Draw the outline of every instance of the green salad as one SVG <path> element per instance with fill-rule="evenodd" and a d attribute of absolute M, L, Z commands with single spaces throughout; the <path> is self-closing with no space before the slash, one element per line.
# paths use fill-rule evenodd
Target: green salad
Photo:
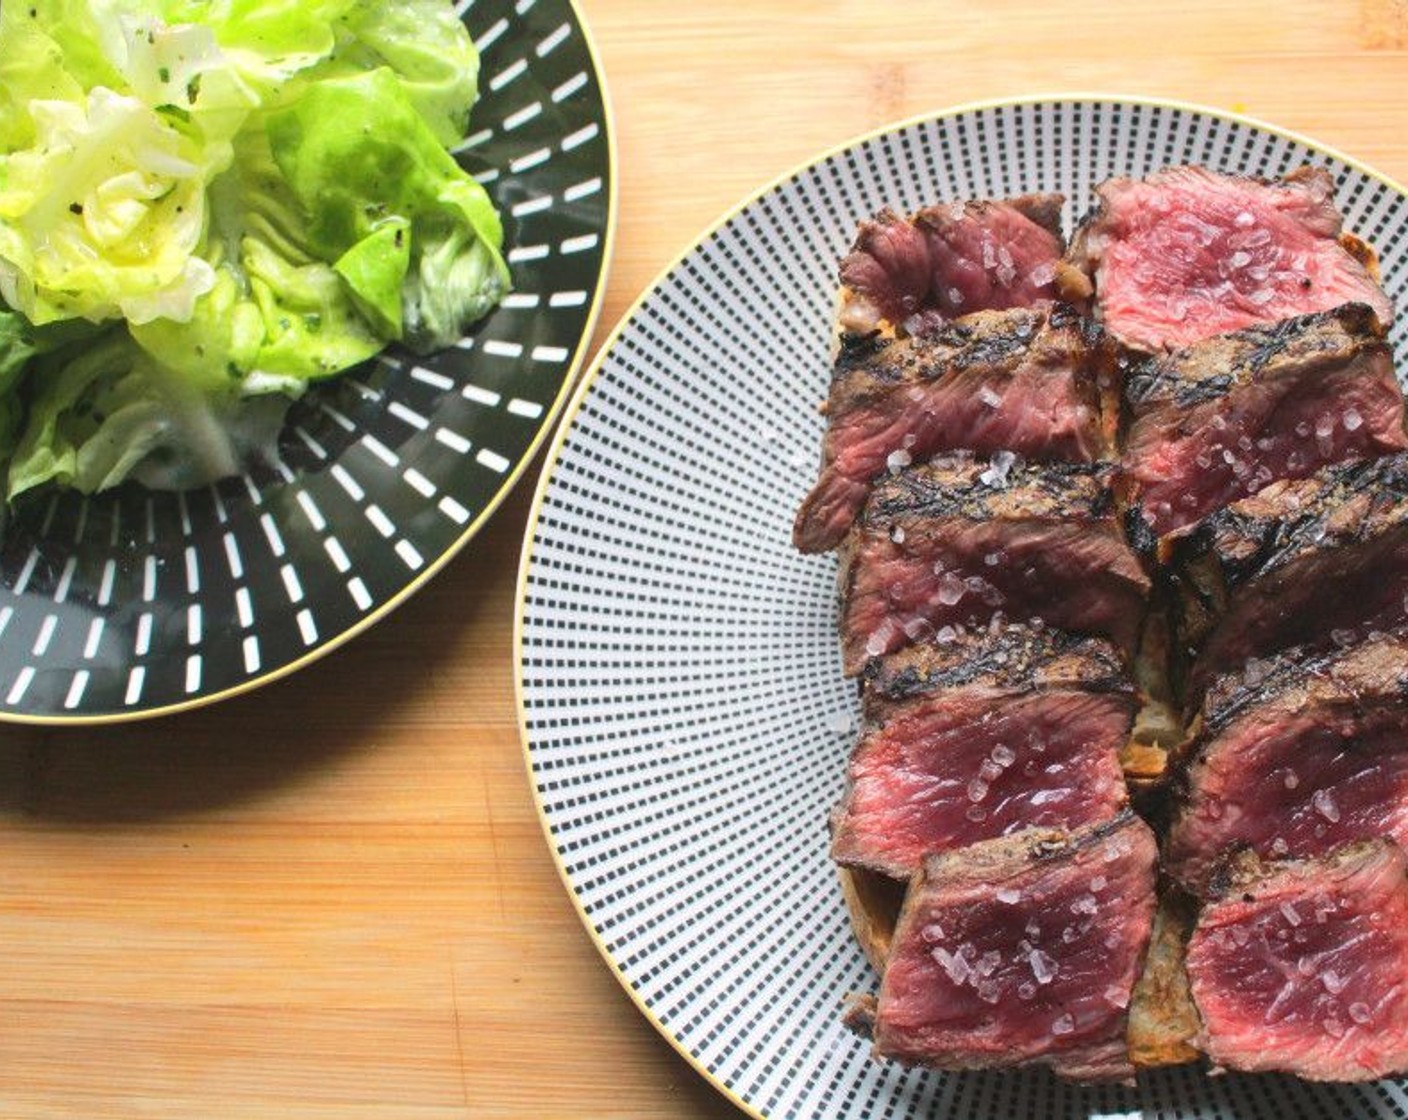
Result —
<path fill-rule="evenodd" d="M 287 406 L 313 381 L 344 371 L 397 340 L 422 353 L 452 344 L 509 289 L 500 221 L 485 190 L 460 168 L 449 151 L 464 138 L 477 89 L 478 53 L 448 0 L 5 0 L 0 7 L 0 455 L 7 499 L 48 482 L 92 493 L 131 479 L 155 488 L 186 488 L 236 472 L 251 458 L 271 455 Z"/>

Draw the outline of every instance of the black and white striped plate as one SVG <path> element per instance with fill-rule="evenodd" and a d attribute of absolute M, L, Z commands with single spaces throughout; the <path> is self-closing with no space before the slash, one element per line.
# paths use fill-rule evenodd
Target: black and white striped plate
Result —
<path fill-rule="evenodd" d="M 614 165 L 605 95 L 585 27 L 570 0 L 464 0 L 462 14 L 481 52 L 480 97 L 460 159 L 489 189 L 503 217 L 514 291 L 454 349 L 422 360 L 396 350 L 312 391 L 294 410 L 282 439 L 283 467 L 181 495 L 152 494 L 134 486 L 91 499 L 55 493 L 19 504 L 0 539 L 0 719 L 57 721 L 117 719 L 166 711 L 228 695 L 284 674 L 363 629 L 411 593 L 485 522 L 550 429 L 588 342 L 603 285 L 614 216 Z"/>
<path fill-rule="evenodd" d="M 1070 1088 L 1041 1073 L 949 1075 L 876 1064 L 838 1021 L 842 997 L 877 983 L 853 939 L 827 851 L 826 815 L 839 795 L 857 713 L 854 686 L 842 678 L 835 627 L 834 559 L 796 554 L 789 543 L 793 512 L 815 478 L 836 265 L 860 218 L 887 204 L 905 212 L 934 200 L 1056 190 L 1068 195 L 1067 226 L 1092 203 L 1091 188 L 1110 174 L 1143 174 L 1167 163 L 1194 161 L 1231 171 L 1278 175 L 1307 160 L 1330 168 L 1349 227 L 1378 245 L 1388 293 L 1408 309 L 1408 201 L 1400 188 L 1347 159 L 1265 126 L 1206 109 L 1123 99 L 1041 100 L 969 108 L 891 128 L 832 153 L 766 189 L 703 238 L 651 288 L 616 333 L 568 414 L 540 490 L 523 562 L 520 617 L 520 705 L 524 741 L 550 841 L 591 934 L 643 1011 L 700 1071 L 754 1116 L 974 1120 L 1314 1120 L 1408 1116 L 1405 1085 L 1314 1086 L 1279 1077 L 1209 1079 L 1196 1066 L 1142 1076 L 1137 1088 Z M 1400 368 L 1408 370 L 1408 330 L 1401 319 L 1394 335 Z"/>

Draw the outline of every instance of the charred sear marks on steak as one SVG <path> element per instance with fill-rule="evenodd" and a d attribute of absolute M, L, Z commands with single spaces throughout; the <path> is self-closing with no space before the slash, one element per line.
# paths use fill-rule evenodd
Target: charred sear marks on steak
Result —
<path fill-rule="evenodd" d="M 1199 737 L 1165 855 L 1167 868 L 1192 891 L 1203 891 L 1220 856 L 1247 848 L 1266 858 L 1316 856 L 1349 841 L 1388 836 L 1408 842 L 1408 742 L 1402 731 L 1408 716 L 1408 639 L 1400 635 L 1377 635 L 1352 648 L 1323 653 L 1295 649 L 1214 681 L 1204 700 Z"/>
<path fill-rule="evenodd" d="M 937 453 L 962 448 L 982 455 L 1005 449 L 1031 459 L 1093 461 L 1104 452 L 1099 384 L 1112 359 L 1102 337 L 1065 304 L 1040 310 L 1016 309 L 981 313 L 917 336 L 843 335 L 827 405 L 828 424 L 818 482 L 799 509 L 794 527 L 794 543 L 803 552 L 820 552 L 838 545 L 865 499 L 873 480 L 898 464 L 923 461 Z"/>
<path fill-rule="evenodd" d="M 1408 889 L 1403 852 L 1390 841 L 1377 840 L 1347 846 L 1317 859 L 1266 865 L 1248 852 L 1228 865 L 1213 886 L 1217 896 L 1204 907 L 1188 947 L 1187 971 L 1203 1027 L 1197 1042 L 1215 1064 L 1226 1069 L 1288 1072 L 1313 1081 L 1368 1081 L 1408 1069 Z"/>
<path fill-rule="evenodd" d="M 950 642 L 912 647 L 869 663 L 864 670 L 866 712 L 879 719 L 892 704 L 943 690 L 978 685 L 1013 693 L 1055 688 L 1078 688 L 1093 692 L 1133 693 L 1120 649 L 1105 639 L 1073 634 L 1052 628 L 1035 629 L 1014 624 L 997 628 L 957 633 Z"/>
<path fill-rule="evenodd" d="M 1177 593 L 1175 620 L 1181 654 L 1193 661 L 1187 679 L 1187 702 L 1196 705 L 1209 679 L 1242 668 L 1247 662 L 1299 644 L 1315 648 L 1350 644 L 1372 630 L 1390 631 L 1408 617 L 1408 453 L 1373 460 L 1324 468 L 1308 479 L 1281 481 L 1212 515 L 1173 551 L 1171 574 Z"/>
<path fill-rule="evenodd" d="M 1280 180 L 1269 181 L 1216 173 L 1200 166 L 1167 167 L 1142 180 L 1114 178 L 1098 187 L 1099 207 L 1075 237 L 1070 259 L 1093 277 L 1099 313 L 1106 328 L 1129 347 L 1150 351 L 1184 347 L 1221 333 L 1356 302 L 1368 304 L 1385 323 L 1392 319 L 1392 307 L 1354 246 L 1349 248 L 1340 238 L 1342 219 L 1333 202 L 1334 183 L 1325 169 L 1305 167 Z"/>
<path fill-rule="evenodd" d="M 844 329 L 863 334 L 888 323 L 899 329 L 916 316 L 925 321 L 952 319 L 978 311 L 1037 306 L 1057 298 L 1053 282 L 1064 248 L 1060 227 L 1061 195 L 1028 195 L 1006 201 L 970 201 L 927 207 L 908 220 L 887 209 L 861 224 L 856 241 L 839 268 L 844 300 L 839 320 Z"/>
<path fill-rule="evenodd" d="M 1279 479 L 1303 478 L 1325 465 L 1405 450 L 1404 408 L 1383 326 L 1369 307 L 1353 303 L 1337 309 L 1220 336 L 1140 365 L 1126 381 L 1126 398 L 1133 414 L 1122 464 L 1124 484 L 1154 535 L 1185 531 L 1208 514 Z"/>
<path fill-rule="evenodd" d="M 847 673 L 858 673 L 867 660 L 911 645 L 952 640 L 960 628 L 1016 621 L 1108 637 L 1127 653 L 1135 645 L 1150 580 L 1124 540 L 1106 482 L 1108 471 L 1095 466 L 1017 464 L 1009 456 L 988 462 L 962 454 L 901 472 L 879 484 L 841 551 L 842 637 Z"/>
<path fill-rule="evenodd" d="M 915 648 L 872 663 L 867 674 L 866 725 L 849 767 L 847 791 L 832 818 L 834 860 L 902 879 L 917 872 L 925 856 L 1029 828 L 1073 828 L 1113 817 L 1126 802 L 1119 752 L 1128 736 L 1136 702 L 1131 685 L 1119 675 L 1119 652 L 1107 641 L 1008 627 L 963 637 L 952 647 Z"/>
<path fill-rule="evenodd" d="M 1033 830 L 930 858 L 909 892 L 896 929 L 872 1024 L 876 1056 L 947 1070 L 1044 1064 L 1062 1076 L 1082 1080 L 1120 1080 L 1133 1076 L 1126 1043 L 1127 1008 L 1148 945 L 1154 909 L 1154 840 L 1146 825 L 1127 812 L 1113 821 L 1072 832 Z"/>

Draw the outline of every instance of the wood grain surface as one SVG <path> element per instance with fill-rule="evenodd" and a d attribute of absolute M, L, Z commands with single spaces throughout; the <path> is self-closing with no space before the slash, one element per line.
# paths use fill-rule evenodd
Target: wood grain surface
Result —
<path fill-rule="evenodd" d="M 0 727 L 0 1101 L 1 1117 L 232 1117 L 719 1118 L 739 1115 L 640 1018 L 579 925 L 548 855 L 523 770 L 511 683 L 515 570 L 536 467 L 485 531 L 417 597 L 366 635 L 290 679 L 208 709 L 140 725 L 77 732 Z M 818 151 L 894 119 L 975 99 L 1035 92 L 1093 90 L 1165 96 L 1243 110 L 1338 147 L 1400 180 L 1408 180 L 1408 4 L 1403 0 L 1144 0 L 1106 5 L 956 0 L 891 5 L 850 0 L 581 0 L 610 82 L 619 145 L 620 215 L 616 254 L 597 342 L 647 283 L 725 209 Z"/>

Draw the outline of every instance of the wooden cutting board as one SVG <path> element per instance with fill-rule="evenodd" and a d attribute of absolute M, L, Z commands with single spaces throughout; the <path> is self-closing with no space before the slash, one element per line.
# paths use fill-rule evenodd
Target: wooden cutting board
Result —
<path fill-rule="evenodd" d="M 0 1117 L 688 1118 L 738 1115 L 637 1014 L 579 926 L 548 855 L 524 777 L 511 684 L 513 600 L 530 479 L 474 543 L 414 600 L 350 646 L 288 680 L 216 707 L 143 725 L 74 733 L 0 727 Z M 1243 110 L 1334 145 L 1402 180 L 1408 180 L 1408 3 L 1400 0 L 1195 0 L 1098 5 L 960 0 L 895 5 L 789 0 L 581 0 L 597 38 L 617 113 L 621 218 L 600 336 L 649 281 L 727 207 L 818 151 L 896 118 L 974 99 L 1043 91 L 1100 90 L 1177 98 Z"/>

